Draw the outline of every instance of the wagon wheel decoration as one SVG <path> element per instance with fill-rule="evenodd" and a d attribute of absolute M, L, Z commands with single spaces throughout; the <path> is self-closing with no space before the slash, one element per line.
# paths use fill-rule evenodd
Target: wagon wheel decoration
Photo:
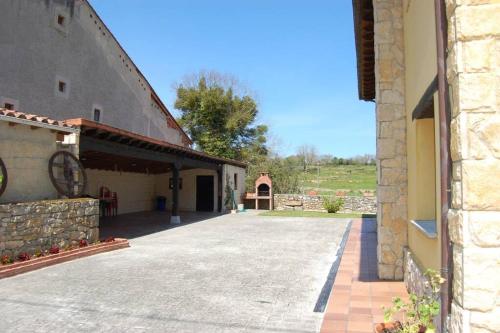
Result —
<path fill-rule="evenodd" d="M 7 171 L 4 163 L 0 157 L 0 196 L 3 194 L 6 188 L 8 179 Z"/>
<path fill-rule="evenodd" d="M 58 151 L 49 159 L 49 175 L 52 182 L 59 194 L 72 198 L 80 197 L 85 191 L 87 180 L 86 174 L 82 164 L 75 155 L 65 151 Z"/>

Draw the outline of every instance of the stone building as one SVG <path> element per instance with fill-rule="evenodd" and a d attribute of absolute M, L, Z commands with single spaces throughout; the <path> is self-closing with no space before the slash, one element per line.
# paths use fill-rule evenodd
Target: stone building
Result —
<path fill-rule="evenodd" d="M 500 4 L 493 0 L 353 0 L 360 99 L 376 102 L 378 183 L 378 274 L 382 279 L 404 279 L 410 291 L 423 292 L 423 273 L 428 267 L 439 271 L 448 279 L 442 289 L 441 306 L 441 331 L 462 332 L 500 332 L 500 72 Z"/>
<path fill-rule="evenodd" d="M 29 114 L 41 115 L 64 121 L 79 130 L 78 145 L 79 156 L 88 176 L 87 195 L 98 197 L 103 186 L 118 194 L 118 214 L 152 210 L 155 204 L 155 196 L 165 196 L 176 217 L 179 210 L 223 211 L 225 179 L 240 179 L 235 197 L 238 201 L 244 192 L 245 164 L 237 161 L 218 158 L 191 149 L 192 142 L 173 117 L 151 85 L 89 3 L 84 0 L 1 0 L 0 11 L 3 17 L 0 24 L 0 107 Z"/>

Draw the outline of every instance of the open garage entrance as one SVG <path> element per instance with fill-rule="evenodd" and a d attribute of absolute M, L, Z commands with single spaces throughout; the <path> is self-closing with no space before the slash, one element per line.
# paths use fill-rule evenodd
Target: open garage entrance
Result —
<path fill-rule="evenodd" d="M 196 211 L 201 212 L 210 212 L 214 211 L 214 176 L 202 176 L 198 175 L 200 176 L 196 176 Z"/>
<path fill-rule="evenodd" d="M 160 210 L 168 212 L 163 217 L 174 223 L 180 223 L 180 211 L 191 212 L 199 211 L 215 213 L 223 213 L 224 181 L 226 173 L 238 173 L 240 179 L 244 180 L 246 164 L 240 162 L 211 156 L 186 147 L 179 146 L 126 131 L 102 124 L 83 119 L 75 119 L 67 122 L 79 127 L 80 131 L 79 153 L 81 161 L 87 173 L 88 183 L 86 191 L 87 195 L 98 198 L 102 203 L 102 216 L 113 215 L 108 208 L 107 198 L 103 197 L 104 189 L 112 193 L 110 201 L 117 215 Z"/>

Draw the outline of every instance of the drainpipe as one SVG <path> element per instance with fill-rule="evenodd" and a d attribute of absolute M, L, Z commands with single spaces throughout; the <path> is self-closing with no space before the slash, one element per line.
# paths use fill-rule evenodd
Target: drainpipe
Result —
<path fill-rule="evenodd" d="M 440 192 L 441 204 L 441 274 L 445 281 L 441 289 L 441 315 L 440 320 L 441 332 L 445 333 L 447 330 L 447 324 L 451 306 L 451 281 L 452 277 L 451 260 L 451 250 L 448 228 L 448 212 L 450 204 L 451 190 L 451 180 L 450 176 L 451 162 L 449 150 L 450 144 L 450 114 L 449 95 L 446 70 L 447 24 L 445 0 L 435 0 L 436 37 L 437 45 L 438 94 L 440 146 L 440 182 L 441 188 Z"/>

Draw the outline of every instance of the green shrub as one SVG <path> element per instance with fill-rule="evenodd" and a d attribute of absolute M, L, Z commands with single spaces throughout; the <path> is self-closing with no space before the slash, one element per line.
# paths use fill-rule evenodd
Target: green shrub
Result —
<path fill-rule="evenodd" d="M 440 303 L 439 301 L 441 285 L 445 280 L 436 271 L 428 269 L 425 273 L 427 280 L 424 284 L 431 289 L 431 293 L 418 296 L 413 293 L 409 295 L 409 301 L 405 302 L 400 298 L 393 299 L 393 306 L 389 308 L 384 308 L 384 320 L 386 323 L 394 320 L 393 316 L 399 313 L 402 318 L 398 328 L 393 332 L 398 333 L 416 333 L 420 332 L 433 333 L 437 331 L 434 325 L 434 318 L 439 314 L 440 308 Z"/>
<path fill-rule="evenodd" d="M 324 197 L 323 200 L 323 205 L 325 209 L 326 209 L 328 213 L 336 213 L 341 210 L 344 204 L 344 200 L 341 198 L 332 198 Z"/>

